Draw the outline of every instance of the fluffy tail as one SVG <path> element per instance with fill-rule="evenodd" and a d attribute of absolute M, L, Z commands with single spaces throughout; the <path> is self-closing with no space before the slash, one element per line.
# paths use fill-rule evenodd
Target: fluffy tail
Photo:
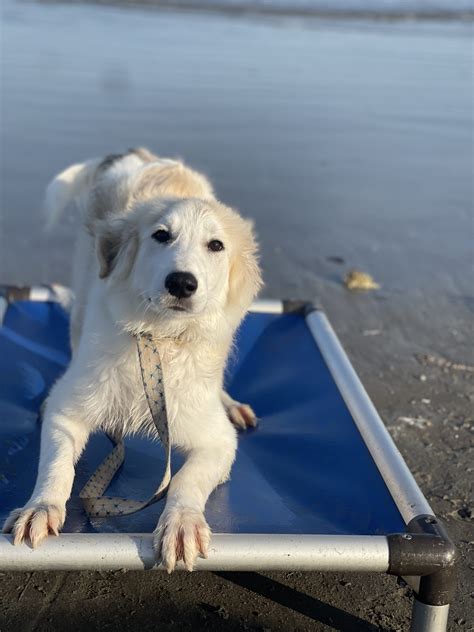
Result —
<path fill-rule="evenodd" d="M 48 230 L 57 222 L 61 214 L 70 203 L 74 201 L 78 202 L 79 204 L 85 200 L 85 195 L 90 191 L 96 170 L 100 163 L 100 159 L 93 159 L 82 163 L 72 165 L 60 173 L 51 181 L 47 187 L 45 196 L 44 207 L 47 216 L 46 227 Z"/>

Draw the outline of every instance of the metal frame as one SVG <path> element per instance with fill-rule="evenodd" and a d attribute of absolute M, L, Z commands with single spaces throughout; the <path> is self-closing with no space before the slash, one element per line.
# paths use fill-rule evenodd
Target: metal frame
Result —
<path fill-rule="evenodd" d="M 377 466 L 406 524 L 413 518 L 420 514 L 433 514 L 432 510 L 419 488 L 406 464 L 361 383 L 326 316 L 322 311 L 316 310 L 310 312 L 306 317 L 306 322 L 322 354 L 330 372 Z"/>
<path fill-rule="evenodd" d="M 292 570 L 305 571 L 315 570 L 328 571 L 387 572 L 389 565 L 389 548 L 386 536 L 283 535 L 259 534 L 213 534 L 208 559 L 197 559 L 196 570 L 243 571 L 288 571 Z M 12 547 L 12 536 L 0 536 L 0 569 L 8 570 L 116 570 L 125 568 L 129 570 L 163 570 L 156 563 L 152 534 L 62 534 L 58 537 L 50 537 L 35 550 L 26 545 L 17 547 Z M 177 568 L 184 571 L 184 566 L 180 563 Z"/>
<path fill-rule="evenodd" d="M 292 312 L 303 314 L 310 331 L 369 451 L 407 527 L 404 533 L 381 536 L 315 535 L 213 534 L 208 560 L 199 559 L 196 568 L 200 570 L 240 571 L 251 570 L 298 570 L 383 572 L 399 576 L 406 576 L 410 585 L 416 584 L 411 631 L 416 632 L 446 632 L 448 613 L 455 586 L 455 547 L 434 514 L 390 436 L 351 364 L 325 314 L 315 305 L 299 301 L 267 300 L 255 301 L 250 311 L 279 314 Z M 56 538 L 50 538 L 38 549 L 33 551 L 29 546 L 12 547 L 12 536 L 0 536 L 0 570 L 71 570 L 160 569 L 155 564 L 151 534 L 63 534 Z M 51 288 L 0 288 L 0 295 L 6 303 L 18 299 L 41 300 L 60 300 L 67 296 L 67 290 L 55 286 Z"/>
<path fill-rule="evenodd" d="M 407 527 L 407 532 L 388 536 L 390 556 L 388 574 L 419 578 L 414 601 L 411 630 L 415 632 L 444 632 L 447 628 L 449 605 L 455 592 L 455 575 L 456 549 L 422 493 L 366 392 L 325 314 L 318 308 L 309 304 L 304 307 L 307 324 L 364 441 Z"/>

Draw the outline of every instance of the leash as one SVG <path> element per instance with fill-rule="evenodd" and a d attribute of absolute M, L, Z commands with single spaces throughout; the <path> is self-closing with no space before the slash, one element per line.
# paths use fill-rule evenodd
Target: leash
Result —
<path fill-rule="evenodd" d="M 159 352 L 150 334 L 140 334 L 136 336 L 137 342 L 137 351 L 143 386 L 150 412 L 161 442 L 164 448 L 166 456 L 166 462 L 161 481 L 155 492 L 149 499 L 142 501 L 119 497 L 109 497 L 103 495 L 117 472 L 124 462 L 125 452 L 123 437 L 119 435 L 108 436 L 116 445 L 86 483 L 79 494 L 86 512 L 92 517 L 106 517 L 128 515 L 139 511 L 156 502 L 166 495 L 171 477 L 171 452 L 162 367 Z"/>

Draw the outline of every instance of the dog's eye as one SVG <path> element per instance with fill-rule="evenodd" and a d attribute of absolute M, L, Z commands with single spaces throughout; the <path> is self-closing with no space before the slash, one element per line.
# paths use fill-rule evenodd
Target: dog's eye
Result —
<path fill-rule="evenodd" d="M 152 236 L 154 239 L 161 243 L 165 243 L 167 242 L 171 239 L 171 235 L 169 231 L 165 229 L 158 229 Z"/>
<path fill-rule="evenodd" d="M 213 252 L 216 252 L 224 250 L 224 244 L 219 240 L 211 240 L 208 244 L 208 249 Z"/>

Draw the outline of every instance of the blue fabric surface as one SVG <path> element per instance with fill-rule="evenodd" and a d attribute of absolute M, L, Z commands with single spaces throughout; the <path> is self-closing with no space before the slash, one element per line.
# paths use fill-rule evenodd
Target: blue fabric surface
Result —
<path fill-rule="evenodd" d="M 253 406 L 260 418 L 259 428 L 240 434 L 238 454 L 230 481 L 218 488 L 209 499 L 205 516 L 215 532 L 256 533 L 378 534 L 404 531 L 404 523 L 345 405 L 303 318 L 297 315 L 249 314 L 239 332 L 236 349 L 229 366 L 227 383 L 232 396 Z M 0 336 L 0 522 L 13 507 L 21 506 L 28 498 L 33 488 L 37 468 L 40 431 L 39 408 L 51 385 L 65 370 L 69 357 L 67 316 L 57 304 L 20 302 L 9 307 Z M 88 521 L 77 497 L 79 489 L 110 448 L 108 438 L 98 435 L 93 437 L 78 465 L 73 495 L 69 503 L 65 531 L 150 532 L 155 526 L 164 501 L 132 516 Z M 126 462 L 109 489 L 111 495 L 146 498 L 155 488 L 161 449 L 149 440 L 134 438 L 127 441 Z M 181 456 L 173 454 L 173 470 L 181 466 Z"/>

